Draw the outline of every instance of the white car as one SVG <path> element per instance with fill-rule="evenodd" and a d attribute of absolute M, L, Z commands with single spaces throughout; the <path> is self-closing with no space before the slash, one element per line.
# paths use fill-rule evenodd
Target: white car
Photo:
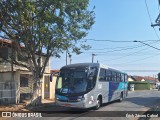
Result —
<path fill-rule="evenodd" d="M 160 91 L 160 84 L 158 87 L 158 91 Z"/>

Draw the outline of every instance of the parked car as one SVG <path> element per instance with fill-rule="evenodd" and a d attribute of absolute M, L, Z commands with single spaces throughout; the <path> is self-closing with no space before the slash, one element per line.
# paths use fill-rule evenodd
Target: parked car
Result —
<path fill-rule="evenodd" d="M 158 87 L 158 91 L 160 91 L 160 84 Z"/>

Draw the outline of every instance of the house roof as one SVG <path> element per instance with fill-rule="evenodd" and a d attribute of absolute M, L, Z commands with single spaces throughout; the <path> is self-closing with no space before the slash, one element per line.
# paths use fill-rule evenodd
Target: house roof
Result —
<path fill-rule="evenodd" d="M 58 76 L 58 73 L 61 71 L 59 70 L 50 70 L 51 75 L 52 73 L 56 73 L 52 76 Z"/>
<path fill-rule="evenodd" d="M 50 73 L 56 72 L 60 72 L 60 70 L 50 70 Z"/>
<path fill-rule="evenodd" d="M 148 76 L 145 76 L 144 79 L 150 83 L 156 83 L 158 80 L 156 78 Z"/>
<path fill-rule="evenodd" d="M 149 82 L 150 83 L 154 83 L 158 81 L 156 78 L 148 76 L 132 76 L 130 75 L 129 77 L 136 81 L 140 81 L 144 79 L 144 80 Z"/>
<path fill-rule="evenodd" d="M 3 46 L 10 46 L 12 43 L 12 41 L 5 39 L 0 38 L 0 45 Z"/>
<path fill-rule="evenodd" d="M 145 78 L 141 76 L 132 76 L 130 77 L 136 81 L 140 81 Z"/>
<path fill-rule="evenodd" d="M 155 78 L 148 76 L 144 76 L 144 79 L 147 80 L 154 80 L 155 82 Z"/>
<path fill-rule="evenodd" d="M 10 47 L 11 47 L 12 44 L 14 44 L 14 42 L 8 39 L 4 39 L 0 38 L 0 45 L 3 47 L 7 47 L 5 46 Z M 21 48 L 24 48 L 26 46 L 20 45 Z"/>
<path fill-rule="evenodd" d="M 0 38 L 0 48 L 1 46 L 4 47 L 11 47 L 11 46 L 13 43 L 11 40 L 5 39 Z M 20 46 L 21 48 L 25 48 L 25 46 L 21 45 Z M 44 53 L 42 53 L 42 56 L 46 56 L 46 54 Z M 37 53 L 36 51 L 35 54 L 39 55 L 38 51 Z"/>

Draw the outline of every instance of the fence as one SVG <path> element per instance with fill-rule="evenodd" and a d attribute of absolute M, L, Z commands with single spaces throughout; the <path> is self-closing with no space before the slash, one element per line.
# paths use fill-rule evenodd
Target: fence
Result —
<path fill-rule="evenodd" d="M 17 103 L 17 97 L 19 94 L 18 83 L 16 82 L 0 82 L 0 105 L 4 105 L 13 104 Z"/>

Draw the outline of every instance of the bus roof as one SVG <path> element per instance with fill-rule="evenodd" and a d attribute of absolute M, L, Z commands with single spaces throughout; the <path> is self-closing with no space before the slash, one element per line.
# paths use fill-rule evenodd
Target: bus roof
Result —
<path fill-rule="evenodd" d="M 101 65 L 98 63 L 75 63 L 77 64 L 72 64 L 64 66 L 60 69 L 63 69 L 73 67 L 84 67 L 91 66 L 95 66 L 99 67 Z"/>
<path fill-rule="evenodd" d="M 77 67 L 81 67 L 94 66 L 101 67 L 102 68 L 111 70 L 116 72 L 120 72 L 126 74 L 126 73 L 112 68 L 107 66 L 107 65 L 102 64 L 98 63 L 75 63 L 77 64 L 72 64 L 64 66 L 60 69 L 64 69 L 70 68 L 74 67 L 72 68 Z"/>

